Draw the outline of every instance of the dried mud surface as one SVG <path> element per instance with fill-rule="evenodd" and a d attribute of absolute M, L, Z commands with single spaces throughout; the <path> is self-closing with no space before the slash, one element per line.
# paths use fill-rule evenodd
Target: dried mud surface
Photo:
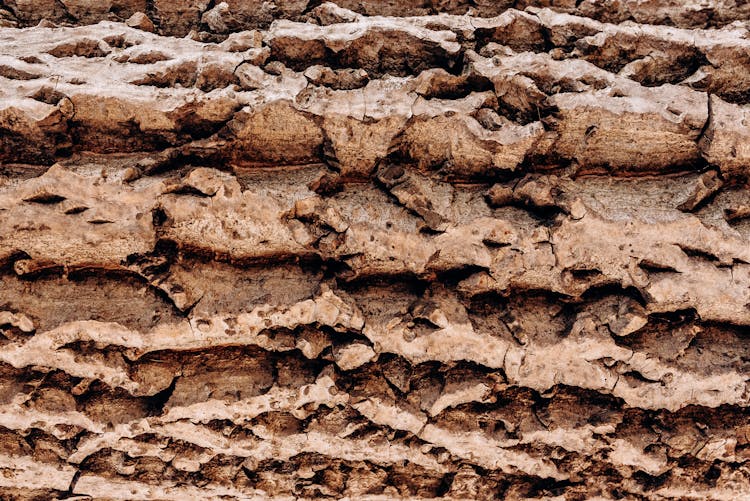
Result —
<path fill-rule="evenodd" d="M 750 497 L 750 192 L 750 4 L 734 0 L 339 1 L 3 0 L 0 11 L 0 499 L 368 499 L 741 500 Z"/>

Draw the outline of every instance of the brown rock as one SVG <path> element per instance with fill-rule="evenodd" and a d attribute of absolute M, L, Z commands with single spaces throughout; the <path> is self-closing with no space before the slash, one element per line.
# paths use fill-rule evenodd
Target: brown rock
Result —
<path fill-rule="evenodd" d="M 0 7 L 0 488 L 0 499 L 538 499 L 744 499 L 750 489 L 748 407 L 750 273 L 747 108 L 749 102 L 747 8 L 736 1 L 608 0 L 274 1 L 10 0 Z"/>
<path fill-rule="evenodd" d="M 131 27 L 136 28 L 143 31 L 150 32 L 154 32 L 155 28 L 153 23 L 143 12 L 137 12 L 126 20 L 126 24 Z"/>

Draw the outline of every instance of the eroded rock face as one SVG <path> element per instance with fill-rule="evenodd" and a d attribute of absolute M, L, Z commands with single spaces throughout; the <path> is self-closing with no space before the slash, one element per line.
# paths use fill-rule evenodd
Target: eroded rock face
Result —
<path fill-rule="evenodd" d="M 748 9 L 744 2 L 602 1 L 357 1 L 317 2 L 5 0 L 0 12 L 0 499 L 395 499 L 744 499 L 750 491 L 749 348 L 750 306 L 750 76 Z"/>

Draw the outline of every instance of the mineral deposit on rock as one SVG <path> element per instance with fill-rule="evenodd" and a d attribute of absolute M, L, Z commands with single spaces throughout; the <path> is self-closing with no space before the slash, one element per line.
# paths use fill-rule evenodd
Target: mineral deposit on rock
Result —
<path fill-rule="evenodd" d="M 750 3 L 734 0 L 338 0 L 334 3 L 302 0 L 0 0 L 0 500 L 352 499 L 750 500 Z"/>

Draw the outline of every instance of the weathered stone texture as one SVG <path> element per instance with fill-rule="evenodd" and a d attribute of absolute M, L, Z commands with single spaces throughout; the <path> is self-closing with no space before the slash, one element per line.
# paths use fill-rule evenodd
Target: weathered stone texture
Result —
<path fill-rule="evenodd" d="M 750 499 L 750 121 L 750 3 L 729 0 L 349 1 L 4 0 L 0 13 L 0 499 L 628 499 Z"/>

